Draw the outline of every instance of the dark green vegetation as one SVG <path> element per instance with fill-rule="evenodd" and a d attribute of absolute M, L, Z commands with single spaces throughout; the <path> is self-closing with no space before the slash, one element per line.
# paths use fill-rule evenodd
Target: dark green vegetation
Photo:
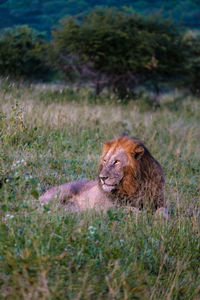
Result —
<path fill-rule="evenodd" d="M 199 0 L 186 0 L 180 1 L 168 0 L 157 0 L 153 1 L 145 0 L 144 1 L 138 0 L 134 1 L 114 0 L 101 1 L 81 0 L 74 1 L 74 0 L 67 1 L 63 0 L 25 0 L 21 1 L 9 0 L 0 0 L 0 28 L 9 27 L 15 25 L 21 25 L 26 24 L 38 30 L 49 32 L 52 26 L 56 25 L 59 19 L 67 15 L 70 16 L 77 16 L 80 18 L 89 13 L 89 11 L 97 6 L 106 7 L 118 7 L 125 6 L 131 8 L 137 12 L 145 15 L 158 12 L 165 17 L 173 18 L 179 25 L 186 26 L 190 28 L 200 28 L 200 4 Z"/>
<path fill-rule="evenodd" d="M 42 58 L 42 53 L 45 48 L 45 42 L 43 36 L 38 32 L 34 30 L 27 26 L 21 26 L 14 29 L 9 28 L 4 30 L 1 35 L 0 40 L 0 71 L 1 75 L 6 76 L 11 76 L 14 78 L 18 79 L 22 77 L 26 77 L 30 80 L 36 77 L 39 79 L 44 79 L 49 70 L 46 65 L 45 67 L 44 61 Z M 37 54 L 39 53 L 41 57 Z"/>
<path fill-rule="evenodd" d="M 65 18 L 53 32 L 53 37 L 51 41 L 46 41 L 40 33 L 26 26 L 3 30 L 0 36 L 0 74 L 9 76 L 13 78 L 36 79 L 61 79 L 68 83 L 76 83 L 79 87 L 85 85 L 92 86 L 97 95 L 105 88 L 117 94 L 123 99 L 137 97 L 138 88 L 144 87 L 154 93 L 154 101 L 157 105 L 160 90 L 177 87 L 186 89 L 197 95 L 200 89 L 200 62 L 199 58 L 200 48 L 199 35 L 189 32 L 181 34 L 172 23 L 159 18 L 151 17 L 145 18 L 130 11 L 108 10 L 99 9 L 92 12 L 80 22 L 73 18 Z"/>
<path fill-rule="evenodd" d="M 146 110 L 144 98 L 126 105 L 116 104 L 115 95 L 111 94 L 110 99 L 104 94 L 95 99 L 90 90 L 84 89 L 78 92 L 59 86 L 27 86 L 1 81 L 0 126 L 0 173 L 2 185 L 0 192 L 1 219 L 0 230 L 0 291 L 1 299 L 146 299 L 161 299 L 165 300 L 178 299 L 200 299 L 200 198 L 199 191 L 200 154 L 199 149 L 200 133 L 199 126 L 200 104 L 197 99 L 176 94 L 163 95 L 160 109 L 156 111 Z M 103 141 L 112 138 L 122 132 L 127 132 L 142 139 L 155 157 L 163 166 L 166 177 L 166 194 L 170 215 L 169 220 L 157 219 L 146 211 L 138 215 L 121 209 L 108 211 L 105 215 L 87 211 L 81 215 L 65 213 L 64 208 L 52 203 L 47 206 L 39 206 L 38 195 L 47 187 L 82 178 L 96 178 L 99 158 Z M 89 102 L 96 100 L 96 104 Z"/>
<path fill-rule="evenodd" d="M 105 11 L 99 10 L 93 12 L 80 23 L 74 19 L 65 19 L 57 30 L 53 34 L 54 38 L 50 47 L 52 54 L 50 61 L 58 70 L 62 70 L 67 78 L 72 77 L 78 78 L 82 81 L 91 81 L 95 83 L 96 87 L 96 94 L 100 93 L 102 89 L 106 87 L 119 94 L 123 98 L 134 92 L 138 85 L 153 85 L 155 91 L 159 89 L 159 83 L 164 80 L 168 82 L 173 79 L 179 77 L 183 82 L 185 61 L 185 51 L 189 48 L 183 40 L 183 36 L 176 30 L 173 24 L 154 18 L 149 18 L 145 19 L 133 13 L 129 13 L 112 10 Z"/>

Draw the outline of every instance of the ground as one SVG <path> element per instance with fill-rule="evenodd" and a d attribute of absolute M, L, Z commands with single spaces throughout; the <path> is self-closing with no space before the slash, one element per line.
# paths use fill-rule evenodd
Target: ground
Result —
<path fill-rule="evenodd" d="M 123 104 L 114 96 L 103 95 L 96 99 L 88 89 L 77 92 L 62 86 L 31 85 L 17 84 L 1 81 L 0 101 L 0 175 L 1 179 L 0 200 L 1 209 L 0 240 L 0 293 L 2 299 L 185 299 L 199 299 L 200 295 L 200 187 L 199 183 L 200 163 L 200 103 L 198 99 L 176 93 L 164 95 L 161 100 L 161 107 L 155 110 L 142 99 Z M 169 209 L 169 220 L 155 218 L 147 210 L 138 215 L 121 209 L 113 209 L 104 214 L 88 211 L 82 214 L 67 214 L 63 208 L 54 203 L 47 206 L 41 206 L 37 198 L 46 188 L 69 181 L 83 178 L 94 179 L 97 175 L 99 158 L 103 141 L 110 139 L 125 132 L 141 139 L 164 168 L 166 179 L 166 197 Z"/>

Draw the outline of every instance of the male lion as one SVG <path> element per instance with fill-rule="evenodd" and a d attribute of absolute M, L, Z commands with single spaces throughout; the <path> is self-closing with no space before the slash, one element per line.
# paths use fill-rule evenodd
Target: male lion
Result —
<path fill-rule="evenodd" d="M 39 198 L 42 203 L 47 203 L 52 199 L 57 199 L 62 203 L 67 205 L 67 209 L 71 211 L 81 211 L 88 208 L 94 208 L 98 210 L 105 210 L 113 206 L 127 206 L 140 210 L 148 207 L 155 211 L 161 208 L 164 210 L 165 205 L 164 196 L 164 189 L 165 181 L 163 171 L 159 163 L 153 157 L 140 140 L 126 136 L 121 136 L 113 140 L 104 143 L 103 151 L 100 163 L 98 180 L 94 181 L 84 180 L 71 182 L 58 186 L 52 188 Z"/>

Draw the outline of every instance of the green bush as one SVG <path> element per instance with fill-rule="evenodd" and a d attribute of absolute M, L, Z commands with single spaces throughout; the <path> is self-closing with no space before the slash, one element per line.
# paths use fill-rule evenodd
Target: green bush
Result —
<path fill-rule="evenodd" d="M 43 38 L 41 33 L 34 30 L 27 26 L 19 26 L 12 28 L 8 28 L 4 30 L 0 33 L 0 75 L 6 76 L 10 76 L 16 78 L 23 77 L 27 76 L 33 78 L 38 77 L 36 78 L 44 77 L 48 71 L 47 67 L 45 65 L 43 55 L 46 47 L 46 43 Z"/>
<path fill-rule="evenodd" d="M 200 35 L 197 31 L 197 33 L 189 31 L 185 34 L 184 38 L 185 50 L 185 58 L 186 56 L 185 65 L 185 84 L 190 90 L 193 94 L 200 94 Z"/>
<path fill-rule="evenodd" d="M 126 97 L 131 91 L 133 94 L 137 85 L 149 81 L 157 84 L 160 80 L 174 78 L 181 73 L 182 64 L 184 60 L 184 55 L 182 43 L 182 37 L 170 22 L 162 21 L 156 18 L 144 18 L 130 11 L 106 10 L 99 9 L 92 12 L 80 22 L 76 19 L 71 18 L 67 18 L 62 21 L 60 26 L 53 33 L 53 40 L 51 43 L 51 48 L 50 63 L 63 72 L 68 79 L 73 74 L 81 81 L 91 81 L 96 87 L 96 93 L 98 93 L 106 86 L 110 88 L 121 96 Z"/>

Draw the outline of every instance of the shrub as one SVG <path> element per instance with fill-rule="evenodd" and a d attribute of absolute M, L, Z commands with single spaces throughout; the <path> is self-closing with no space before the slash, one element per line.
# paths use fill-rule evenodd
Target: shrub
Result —
<path fill-rule="evenodd" d="M 94 11 L 86 17 L 80 22 L 74 18 L 65 18 L 61 23 L 57 30 L 53 32 L 52 51 L 50 60 L 56 68 L 61 69 L 68 79 L 72 73 L 82 81 L 88 80 L 96 85 L 96 93 L 98 93 L 106 86 L 118 93 L 123 97 L 134 91 L 138 83 L 143 83 L 149 81 L 156 83 L 164 78 L 174 77 L 179 73 L 182 66 L 183 58 L 183 52 L 181 40 L 181 36 L 170 22 L 162 21 L 156 18 L 143 18 L 135 13 L 115 10 L 98 10 Z"/>
<path fill-rule="evenodd" d="M 44 63 L 43 55 L 46 45 L 46 43 L 43 38 L 42 34 L 34 30 L 27 26 L 19 26 L 12 28 L 8 28 L 2 31 L 0 35 L 0 74 L 4 76 L 10 76 L 16 78 L 27 76 L 32 78 L 37 77 L 42 77 L 46 74 L 48 70 Z"/>
<path fill-rule="evenodd" d="M 190 90 L 193 94 L 200 94 L 200 34 L 198 33 L 192 32 L 190 31 L 185 34 L 184 38 L 185 50 L 185 58 L 186 56 L 185 65 L 185 84 Z"/>

